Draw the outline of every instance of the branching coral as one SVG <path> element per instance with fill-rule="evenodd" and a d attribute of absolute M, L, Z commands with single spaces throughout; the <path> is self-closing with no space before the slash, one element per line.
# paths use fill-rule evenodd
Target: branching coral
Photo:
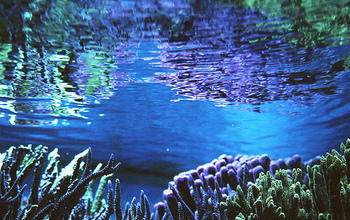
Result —
<path fill-rule="evenodd" d="M 46 148 L 42 146 L 38 146 L 33 152 L 31 147 L 20 146 L 19 148 L 12 147 L 7 151 L 3 155 L 1 162 L 0 183 L 0 203 L 1 207 L 8 207 L 6 208 L 0 208 L 0 218 L 5 219 L 14 219 L 20 214 L 19 209 L 23 191 L 26 186 L 21 187 L 24 180 L 29 174 L 35 165 L 37 170 L 38 164 L 41 159 L 46 153 Z M 32 189 L 31 195 L 35 194 L 37 189 Z"/>
<path fill-rule="evenodd" d="M 275 177 L 272 177 L 270 173 L 265 174 L 261 173 L 257 182 L 257 183 L 248 188 L 248 192 L 246 196 L 238 185 L 237 190 L 237 194 L 234 198 L 228 197 L 226 201 L 221 203 L 226 211 L 227 217 L 229 219 L 234 219 L 238 214 L 240 219 L 315 219 L 315 209 L 312 202 L 312 198 L 309 190 L 304 190 L 300 182 L 300 169 L 293 169 L 293 179 L 288 178 L 287 172 L 284 170 L 277 171 Z"/>
<path fill-rule="evenodd" d="M 157 203 L 154 207 L 155 213 L 151 212 L 150 205 L 145 193 L 141 191 L 139 203 L 134 196 L 131 202 L 126 204 L 123 212 L 121 208 L 121 195 L 120 182 L 116 178 L 115 189 L 108 177 L 116 171 L 121 163 L 113 166 L 113 154 L 104 168 L 101 163 L 92 172 L 91 150 L 89 149 L 78 155 L 65 168 L 58 172 L 59 156 L 56 149 L 47 155 L 47 147 L 39 146 L 34 149 L 30 146 L 11 147 L 6 153 L 0 155 L 0 218 L 5 219 L 37 219 L 105 220 L 110 219 L 115 212 L 115 220 L 136 220 L 141 219 L 152 220 L 203 220 L 218 219 L 222 220 L 291 219 L 350 219 L 350 186 L 349 182 L 350 138 L 345 144 L 341 143 L 341 154 L 334 150 L 321 158 L 317 157 L 307 162 L 303 163 L 298 155 L 285 160 L 270 159 L 267 155 L 250 157 L 239 155 L 234 158 L 224 155 L 215 160 L 196 169 L 175 176 L 168 189 L 164 191 L 164 202 Z M 23 182 L 32 169 L 34 173 L 29 197 L 26 202 L 22 197 L 24 189 Z M 97 178 L 101 178 L 95 196 L 93 196 L 93 185 Z M 105 193 L 106 185 L 108 189 L 106 202 L 103 197 Z M 44 167 L 46 156 L 49 161 Z M 82 161 L 86 156 L 86 162 Z"/>
<path fill-rule="evenodd" d="M 124 210 L 123 218 L 121 218 L 121 215 L 117 216 L 116 220 L 121 220 L 121 219 L 125 220 L 129 219 L 136 220 L 143 220 L 141 219 L 148 220 L 153 219 L 152 214 L 150 208 L 149 202 L 147 198 L 147 197 L 143 191 L 141 191 L 140 198 L 140 202 L 137 202 L 136 204 L 136 197 L 133 198 L 131 202 L 132 203 L 127 203 Z M 119 209 L 121 208 L 119 207 L 118 207 Z"/>
<path fill-rule="evenodd" d="M 308 167 L 308 172 L 310 176 L 309 181 L 309 185 L 314 197 L 318 212 L 323 213 L 328 213 L 332 215 L 334 219 L 350 219 L 350 186 L 347 175 L 350 168 L 348 166 L 348 160 L 346 159 L 350 146 L 350 140 L 348 139 L 345 146 L 342 142 L 341 147 L 341 151 L 345 156 L 341 155 L 335 150 L 332 151 L 333 154 L 327 153 L 325 157 L 322 157 L 320 166 L 311 167 L 313 168 Z"/>
<path fill-rule="evenodd" d="M 91 208 L 85 208 L 86 213 L 82 215 L 82 207 L 89 203 L 81 199 L 85 193 L 88 185 L 92 180 L 112 174 L 117 170 L 120 164 L 113 166 L 114 156 L 111 156 L 106 166 L 94 172 L 91 171 L 91 150 L 89 149 L 76 157 L 72 162 L 58 174 L 58 168 L 59 156 L 56 149 L 49 154 L 48 159 L 48 166 L 44 167 L 47 153 L 47 147 L 39 146 L 33 150 L 31 146 L 21 146 L 17 148 L 11 147 L 1 158 L 0 206 L 8 208 L 1 208 L 0 213 L 0 218 L 5 219 L 67 219 L 71 218 L 76 219 L 84 219 L 76 216 L 89 216 L 91 212 L 86 212 Z M 93 210 L 97 213 L 95 219 L 108 219 L 108 216 L 114 213 L 114 202 L 112 194 L 111 183 L 109 183 L 108 198 L 107 208 L 99 206 L 99 209 Z M 25 204 L 21 206 L 21 202 L 23 191 L 25 186 L 21 187 L 24 180 L 34 168 L 33 179 L 29 197 Z M 85 164 L 81 161 L 86 154 L 87 158 Z M 101 201 L 101 197 L 97 195 L 95 200 Z M 105 185 L 105 180 L 100 183 Z M 104 192 L 101 189 L 99 193 Z"/>
<path fill-rule="evenodd" d="M 350 160 L 350 140 L 348 139 L 345 144 L 341 144 L 341 151 L 343 155 L 334 150 L 323 157 L 317 157 L 304 163 L 298 155 L 282 160 L 272 159 L 265 155 L 248 157 L 240 155 L 234 158 L 224 155 L 209 163 L 187 172 L 182 173 L 175 177 L 173 181 L 169 183 L 169 189 L 164 191 L 164 203 L 157 204 L 155 208 L 156 213 L 161 213 L 159 219 L 163 216 L 166 219 L 252 219 L 350 219 L 350 186 L 348 182 L 349 172 L 347 168 Z"/>
<path fill-rule="evenodd" d="M 285 175 L 292 178 L 293 174 L 291 169 L 298 168 L 298 177 L 301 181 L 305 181 L 306 169 L 306 165 L 318 164 L 320 159 L 319 156 L 313 159 L 304 163 L 301 160 L 300 156 L 296 155 L 290 158 L 284 160 L 280 159 L 276 160 L 265 155 L 247 157 L 249 156 L 239 155 L 234 158 L 227 155 L 223 155 L 207 164 L 200 166 L 196 169 L 181 173 L 173 178 L 175 180 L 169 183 L 169 189 L 164 191 L 164 198 L 174 219 L 178 219 L 182 214 L 187 219 L 192 219 L 193 215 L 197 219 L 224 219 L 223 207 L 218 204 L 225 201 L 228 196 L 234 197 L 239 191 L 243 195 L 247 195 L 248 189 L 251 186 L 259 179 L 259 174 L 269 172 L 271 176 L 278 175 L 278 169 L 285 169 Z M 184 212 L 179 213 L 179 209 Z M 231 189 L 235 189 L 238 187 L 236 191 Z"/>
<path fill-rule="evenodd" d="M 262 173 L 257 181 L 257 183 L 248 188 L 248 192 L 245 196 L 239 185 L 237 188 L 237 194 L 234 198 L 228 197 L 225 202 L 221 202 L 222 207 L 225 208 L 227 219 L 349 219 L 350 199 L 350 185 L 347 178 L 348 164 L 346 157 L 333 150 L 332 154 L 327 153 L 325 157 L 322 157 L 319 165 L 314 165 L 313 167 L 307 166 L 308 184 L 302 184 L 302 171 L 299 169 L 293 169 L 292 178 L 288 178 L 288 173 L 284 170 L 278 170 L 273 178 L 269 171 L 266 175 Z M 349 152 L 350 144 L 349 138 L 345 145 L 341 143 L 341 152 L 345 155 Z"/>

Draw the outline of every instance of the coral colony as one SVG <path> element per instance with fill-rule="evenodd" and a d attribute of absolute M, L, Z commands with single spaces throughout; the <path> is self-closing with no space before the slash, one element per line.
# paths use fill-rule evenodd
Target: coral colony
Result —
<path fill-rule="evenodd" d="M 48 219 L 53 220 L 70 219 L 74 220 L 97 219 L 115 219 L 119 220 L 134 219 L 172 219 L 176 220 L 219 219 L 225 220 L 268 219 L 350 219 L 350 147 L 350 138 L 344 143 L 340 145 L 341 154 L 334 150 L 324 156 L 315 158 L 303 163 L 298 155 L 283 160 L 270 158 L 266 155 L 252 156 L 239 155 L 235 157 L 223 155 L 209 163 L 192 170 L 178 174 L 169 184 L 169 188 L 163 191 L 164 201 L 156 203 L 152 211 L 146 195 L 141 191 L 139 203 L 133 198 L 131 203 L 127 203 L 123 212 L 121 206 L 120 183 L 117 178 L 114 185 L 108 178 L 116 172 L 121 163 L 114 165 L 114 158 L 112 154 L 104 168 L 101 163 L 92 171 L 91 149 L 88 149 L 78 155 L 65 167 L 59 171 L 59 156 L 57 148 L 49 153 L 44 145 L 34 148 L 30 146 L 11 147 L 4 153 L 0 155 L 1 176 L 0 181 L 0 219 L 16 219 L 35 220 Z M 22 184 L 32 171 L 33 179 L 30 186 Z M 98 178 L 100 183 L 93 197 L 93 186 Z M 30 192 L 27 199 L 23 194 L 25 187 L 30 187 Z M 107 202 L 103 197 L 107 187 Z"/>

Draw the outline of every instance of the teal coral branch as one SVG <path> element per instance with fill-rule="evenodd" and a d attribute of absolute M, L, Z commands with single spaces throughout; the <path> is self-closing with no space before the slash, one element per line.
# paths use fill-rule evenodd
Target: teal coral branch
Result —
<path fill-rule="evenodd" d="M 120 185 L 120 181 L 117 177 L 115 185 L 115 200 L 114 202 L 115 206 L 116 220 L 122 220 L 122 216 L 121 203 L 121 192 Z"/>
<path fill-rule="evenodd" d="M 64 209 L 67 209 L 67 204 L 72 204 L 71 206 L 77 203 L 77 198 L 78 199 L 84 195 L 87 186 L 90 181 L 99 177 L 113 173 L 119 168 L 120 164 L 119 162 L 116 166 L 112 166 L 114 159 L 113 153 L 111 156 L 109 160 L 107 165 L 101 170 L 97 172 L 93 173 L 91 173 L 91 168 L 90 170 L 91 164 L 91 151 L 89 150 L 88 158 L 86 162 L 86 166 L 82 175 L 82 177 L 78 182 L 78 183 L 73 189 L 69 191 L 57 201 L 57 202 L 52 208 L 51 220 L 52 219 L 56 219 L 58 220 L 63 218 L 61 217 L 64 217 L 68 219 L 69 215 L 68 216 L 61 213 L 66 213 Z M 73 206 L 68 208 L 73 209 Z"/>
<path fill-rule="evenodd" d="M 112 185 L 111 181 L 109 179 L 108 184 L 108 191 L 107 200 L 108 200 L 107 204 L 107 208 L 105 208 L 101 209 L 100 214 L 99 212 L 96 216 L 95 214 L 94 220 L 108 220 L 110 216 L 114 213 L 114 201 Z"/>
<path fill-rule="evenodd" d="M 119 168 L 120 164 L 113 165 L 114 159 L 113 155 L 109 158 L 107 165 L 101 169 L 91 172 L 91 150 L 89 149 L 76 157 L 72 162 L 59 173 L 58 170 L 59 156 L 56 149 L 47 155 L 47 147 L 39 146 L 34 149 L 29 145 L 28 147 L 21 146 L 17 148 L 12 147 L 5 153 L 0 155 L 0 181 L 0 205 L 1 203 L 0 216 L 1 219 L 21 219 L 25 220 L 40 219 L 90 219 L 91 211 L 91 202 L 81 199 L 85 192 L 89 183 L 93 180 L 112 174 Z M 114 212 L 114 202 L 113 189 L 110 181 L 108 184 L 108 202 L 106 207 L 100 206 L 98 212 L 100 216 L 94 219 L 108 219 Z M 22 196 L 25 186 L 21 186 L 24 180 L 28 175 L 31 169 L 35 168 L 30 192 L 29 199 L 23 201 Z M 81 162 L 84 155 L 87 158 L 85 163 Z M 101 201 L 101 196 L 94 198 Z M 48 159 L 48 163 L 45 168 L 46 159 Z"/>
<path fill-rule="evenodd" d="M 44 160 L 46 156 L 47 151 L 47 147 L 39 146 L 38 152 L 35 165 L 34 176 L 33 183 L 31 189 L 29 200 L 29 203 L 36 205 L 38 204 L 39 197 L 38 199 L 39 193 L 39 188 L 42 172 Z"/>

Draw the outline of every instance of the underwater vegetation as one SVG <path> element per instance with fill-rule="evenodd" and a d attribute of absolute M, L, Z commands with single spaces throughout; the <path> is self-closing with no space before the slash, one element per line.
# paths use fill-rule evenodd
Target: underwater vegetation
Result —
<path fill-rule="evenodd" d="M 126 204 L 123 212 L 121 206 L 121 197 L 120 180 L 116 179 L 114 186 L 109 178 L 116 172 L 121 163 L 114 165 L 114 158 L 112 154 L 105 167 L 99 163 L 93 171 L 92 166 L 91 150 L 88 149 L 78 155 L 66 166 L 59 171 L 59 156 L 57 148 L 49 153 L 47 147 L 41 145 L 35 148 L 28 146 L 11 147 L 4 153 L 0 155 L 0 219 L 90 219 L 176 219 L 234 219 L 238 220 L 249 219 L 350 219 L 350 172 L 348 168 L 350 164 L 350 138 L 344 143 L 340 143 L 341 154 L 335 150 L 321 157 L 317 157 L 303 163 L 298 155 L 283 160 L 270 158 L 266 155 L 256 156 L 249 156 L 239 155 L 235 157 L 223 155 L 209 163 L 192 170 L 178 174 L 169 184 L 169 188 L 163 191 L 164 201 L 155 204 L 153 213 L 146 195 L 141 190 L 139 203 L 134 196 L 131 202 Z M 30 186 L 23 184 L 25 179 L 29 177 L 33 178 Z M 23 195 L 25 187 L 30 187 L 29 197 Z M 94 194 L 93 186 L 98 179 L 98 188 Z M 107 199 L 103 198 L 107 187 Z"/>

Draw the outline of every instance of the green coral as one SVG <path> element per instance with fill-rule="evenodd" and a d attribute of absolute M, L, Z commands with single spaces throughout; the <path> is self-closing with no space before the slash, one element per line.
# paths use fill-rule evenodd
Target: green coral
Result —
<path fill-rule="evenodd" d="M 287 172 L 284 169 L 276 172 L 275 177 L 272 177 L 270 173 L 261 173 L 257 182 L 257 183 L 248 188 L 247 196 L 244 194 L 240 186 L 237 187 L 237 194 L 234 198 L 228 197 L 226 201 L 221 203 L 224 208 L 234 210 L 230 213 L 240 213 L 238 218 L 241 219 L 313 219 L 312 212 L 313 207 L 310 198 L 309 190 L 304 190 L 297 178 L 292 179 L 288 178 Z M 293 172 L 293 176 L 299 175 L 301 169 L 295 169 Z"/>
<path fill-rule="evenodd" d="M 348 179 L 349 169 L 349 156 L 350 140 L 348 139 L 344 145 L 342 142 L 340 147 L 343 155 L 340 154 L 334 149 L 331 154 L 327 153 L 321 160 L 320 165 L 316 165 L 312 167 L 308 166 L 307 171 L 309 179 L 308 184 L 302 184 L 302 174 L 300 169 L 293 169 L 292 178 L 289 178 L 286 170 L 278 170 L 273 178 L 269 172 L 265 173 L 261 173 L 256 183 L 248 188 L 247 194 L 244 193 L 240 186 L 237 187 L 237 193 L 233 198 L 229 196 L 225 202 L 221 202 L 221 206 L 225 209 L 228 219 L 320 219 L 350 219 L 350 185 Z"/>
<path fill-rule="evenodd" d="M 108 181 L 108 200 L 106 204 L 101 203 L 102 199 L 100 194 L 104 194 L 104 190 L 106 183 L 106 178 L 112 174 L 118 169 L 119 165 L 113 166 L 113 155 L 104 167 L 99 166 L 93 173 L 91 170 L 91 150 L 89 149 L 78 155 L 64 168 L 58 173 L 59 156 L 57 148 L 48 154 L 48 148 L 41 145 L 33 149 L 31 145 L 27 146 L 13 147 L 0 156 L 0 204 L 2 208 L 0 210 L 0 219 L 84 219 L 76 216 L 86 216 L 91 217 L 98 213 L 99 217 L 94 219 L 108 219 L 110 215 L 114 213 L 114 205 L 112 185 Z M 88 201 L 80 199 L 85 193 L 90 182 L 101 177 L 100 186 L 94 200 Z M 22 186 L 24 179 L 28 177 L 31 171 L 33 171 L 33 178 L 28 199 L 22 198 L 23 191 L 26 185 Z M 92 202 L 96 204 L 92 213 L 87 206 Z M 83 161 L 84 156 L 87 158 L 85 164 Z M 82 210 L 87 210 L 82 215 Z"/>
<path fill-rule="evenodd" d="M 320 212 L 328 213 L 332 214 L 334 219 L 350 219 L 350 210 L 349 212 L 350 204 L 350 185 L 346 174 L 349 167 L 347 167 L 347 161 L 344 156 L 340 154 L 335 150 L 333 150 L 332 154 L 328 153 L 321 160 L 321 164 L 312 168 L 308 167 L 307 170 L 310 176 L 309 180 L 309 184 L 315 198 L 316 203 L 317 207 Z M 343 142 L 341 145 L 341 149 L 343 153 L 349 150 L 349 138 L 344 146 Z"/>
<path fill-rule="evenodd" d="M 131 204 L 127 204 L 123 217 L 121 206 L 121 199 L 120 180 L 116 179 L 114 189 L 112 183 L 109 179 L 115 172 L 118 168 L 120 164 L 113 166 L 113 154 L 109 159 L 107 165 L 98 164 L 92 172 L 92 167 L 91 150 L 88 149 L 75 156 L 73 160 L 59 171 L 60 156 L 57 148 L 49 153 L 47 147 L 41 145 L 35 148 L 30 145 L 26 146 L 10 147 L 6 152 L 0 155 L 0 219 L 7 219 L 38 220 L 44 219 L 59 220 L 63 219 L 78 220 L 108 220 L 115 213 L 117 220 L 136 219 L 153 219 L 148 199 L 142 190 L 140 203 L 136 203 L 136 197 L 132 200 Z M 25 179 L 30 176 L 31 171 L 33 177 L 29 197 L 26 198 L 22 195 L 26 185 L 22 186 Z M 95 182 L 98 182 L 98 186 L 94 196 L 94 189 Z M 107 200 L 103 199 L 107 187 Z"/>

